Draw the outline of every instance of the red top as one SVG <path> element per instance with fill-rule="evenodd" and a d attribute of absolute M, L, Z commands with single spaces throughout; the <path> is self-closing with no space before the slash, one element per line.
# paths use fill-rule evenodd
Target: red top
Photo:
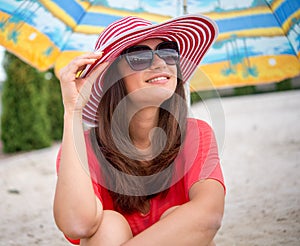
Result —
<path fill-rule="evenodd" d="M 195 119 L 188 119 L 186 137 L 179 153 L 175 160 L 174 165 L 175 174 L 174 176 L 173 183 L 165 197 L 156 196 L 150 200 L 150 210 L 145 216 L 138 212 L 131 214 L 122 214 L 127 220 L 134 236 L 144 230 L 159 220 L 162 214 L 169 208 L 173 206 L 180 205 L 189 201 L 189 190 L 194 183 L 202 179 L 206 179 L 208 178 L 217 180 L 222 184 L 225 191 L 225 186 L 219 160 L 217 144 L 211 127 L 203 121 Z M 85 136 L 88 160 L 95 194 L 101 200 L 104 210 L 114 210 L 112 199 L 107 189 L 97 182 L 95 177 L 99 175 L 99 164 L 90 142 L 88 132 L 86 132 Z M 79 244 L 81 240 L 75 240 L 67 239 L 74 244 Z M 57 160 L 57 167 L 59 166 L 60 156 L 60 151 Z"/>

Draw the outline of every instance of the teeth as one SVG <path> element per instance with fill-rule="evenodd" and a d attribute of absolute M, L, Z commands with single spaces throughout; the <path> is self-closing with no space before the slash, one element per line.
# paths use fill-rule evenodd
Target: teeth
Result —
<path fill-rule="evenodd" d="M 156 77 L 158 78 L 154 78 L 147 81 L 149 83 L 158 82 L 156 81 L 165 80 L 168 78 L 166 77 Z"/>

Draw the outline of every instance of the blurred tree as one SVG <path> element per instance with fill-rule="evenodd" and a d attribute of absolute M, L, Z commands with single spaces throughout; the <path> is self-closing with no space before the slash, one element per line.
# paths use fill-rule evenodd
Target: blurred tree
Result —
<path fill-rule="evenodd" d="M 63 117 L 64 111 L 63 107 L 62 100 L 60 85 L 59 81 L 54 74 L 53 70 L 50 70 L 52 71 L 47 72 L 45 78 L 49 81 L 48 102 L 47 110 L 49 117 L 51 128 L 51 138 L 54 140 L 61 140 L 62 136 L 63 126 Z"/>
<path fill-rule="evenodd" d="M 1 136 L 4 152 L 15 152 L 43 148 L 51 145 L 50 129 L 51 125 L 47 112 L 47 107 L 48 99 L 47 97 L 49 85 L 45 79 L 44 74 L 39 72 L 35 69 L 26 64 L 10 53 L 6 52 L 3 65 L 7 75 L 6 81 L 4 82 L 2 98 Z"/>
<path fill-rule="evenodd" d="M 292 83 L 291 79 L 286 79 L 282 81 L 275 84 L 276 86 L 276 90 L 278 91 L 282 91 L 289 90 L 293 89 L 292 84 Z"/>

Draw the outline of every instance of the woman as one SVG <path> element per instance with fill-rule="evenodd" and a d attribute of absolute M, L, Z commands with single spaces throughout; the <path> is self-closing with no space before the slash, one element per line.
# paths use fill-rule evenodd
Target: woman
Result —
<path fill-rule="evenodd" d="M 187 111 L 183 83 L 188 80 L 215 39 L 217 32 L 215 24 L 210 20 L 198 15 L 187 15 L 156 25 L 139 18 L 127 17 L 113 23 L 100 34 L 95 47 L 95 52 L 77 57 L 61 71 L 60 77 L 65 113 L 62 146 L 57 160 L 58 176 L 54 205 L 54 214 L 57 225 L 71 243 L 83 245 L 214 245 L 213 239 L 221 223 L 224 205 L 224 184 L 217 151 L 217 147 L 212 130 L 205 122 L 187 117 Z M 90 126 L 86 131 L 82 124 L 82 121 Z"/>

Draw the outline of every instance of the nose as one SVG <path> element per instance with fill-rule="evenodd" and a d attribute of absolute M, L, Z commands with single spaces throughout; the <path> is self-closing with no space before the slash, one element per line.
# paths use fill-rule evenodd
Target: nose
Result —
<path fill-rule="evenodd" d="M 155 69 L 159 68 L 166 67 L 166 62 L 155 53 L 153 55 L 153 61 L 151 67 L 151 69 Z"/>

